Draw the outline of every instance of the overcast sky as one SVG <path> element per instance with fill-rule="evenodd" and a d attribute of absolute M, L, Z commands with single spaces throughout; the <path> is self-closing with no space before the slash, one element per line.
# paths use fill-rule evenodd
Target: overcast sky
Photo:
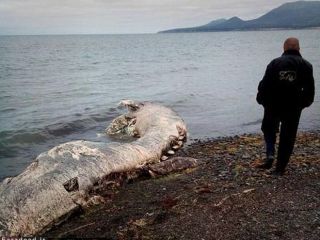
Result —
<path fill-rule="evenodd" d="M 0 0 L 0 34 L 4 35 L 9 34 L 93 34 L 97 33 L 101 34 L 116 33 L 151 33 L 170 28 L 195 26 L 204 24 L 213 20 L 220 18 L 229 18 L 235 16 L 245 19 L 252 19 L 260 16 L 272 9 L 291 0 L 182 0 Z"/>

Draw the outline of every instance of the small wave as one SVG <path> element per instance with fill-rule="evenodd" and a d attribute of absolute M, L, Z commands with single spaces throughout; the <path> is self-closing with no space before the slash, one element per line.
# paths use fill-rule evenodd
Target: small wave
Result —
<path fill-rule="evenodd" d="M 38 132 L 35 130 L 28 132 L 23 130 L 19 130 L 17 131 L 6 131 L 0 132 L 0 143 L 2 148 L 4 144 L 5 145 L 12 145 L 30 143 L 40 143 L 46 140 L 47 138 L 44 133 Z"/>
<path fill-rule="evenodd" d="M 0 112 L 4 113 L 11 112 L 17 110 L 14 108 L 4 108 L 6 109 L 1 109 Z"/>
<path fill-rule="evenodd" d="M 171 73 L 175 73 L 189 71 L 196 71 L 200 69 L 197 67 L 192 66 L 190 67 L 184 67 L 170 70 Z"/>
<path fill-rule="evenodd" d="M 262 121 L 262 119 L 258 119 L 258 120 L 250 122 L 245 123 L 240 126 L 252 126 L 260 124 Z"/>
<path fill-rule="evenodd" d="M 58 137 L 58 136 L 62 136 L 71 134 L 80 130 L 83 130 L 88 128 L 96 123 L 94 119 L 89 118 L 87 119 L 83 119 L 77 120 L 67 123 L 59 123 L 50 125 L 44 128 L 44 131 L 50 135 Z"/>
<path fill-rule="evenodd" d="M 87 130 L 97 127 L 98 123 L 110 121 L 117 116 L 117 108 L 110 108 L 107 113 L 103 114 L 94 114 L 90 115 L 86 118 L 81 119 L 77 119 L 69 122 L 62 122 L 54 124 L 48 125 L 44 128 L 22 129 L 18 130 L 4 131 L 0 132 L 0 147 L 9 146 L 16 146 L 28 144 L 41 144 L 53 138 L 59 137 L 63 137 L 69 135 L 80 132 L 84 132 Z M 77 116 L 81 116 L 81 114 L 77 114 Z"/>
<path fill-rule="evenodd" d="M 97 122 L 102 122 L 109 121 L 116 117 L 117 114 L 114 113 L 118 110 L 114 110 L 116 111 L 111 112 L 107 115 L 96 114 L 91 116 L 91 118 Z"/>
<path fill-rule="evenodd" d="M 11 98 L 13 96 L 9 95 L 2 95 L 4 96 L 0 96 L 0 100 L 1 99 Z"/>
<path fill-rule="evenodd" d="M 0 156 L 1 156 L 0 158 L 10 158 L 16 156 L 17 153 L 19 149 L 17 147 L 7 146 L 9 145 L 2 143 L 0 140 Z"/>

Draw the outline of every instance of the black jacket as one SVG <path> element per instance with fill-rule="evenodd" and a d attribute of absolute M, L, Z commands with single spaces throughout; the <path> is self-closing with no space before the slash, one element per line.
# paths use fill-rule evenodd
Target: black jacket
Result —
<path fill-rule="evenodd" d="M 314 82 L 312 65 L 302 57 L 298 51 L 292 50 L 288 50 L 283 53 L 282 56 L 271 61 L 267 68 L 264 76 L 258 87 L 257 102 L 265 107 L 274 108 L 281 110 L 300 108 L 301 109 L 310 106 L 314 100 Z"/>

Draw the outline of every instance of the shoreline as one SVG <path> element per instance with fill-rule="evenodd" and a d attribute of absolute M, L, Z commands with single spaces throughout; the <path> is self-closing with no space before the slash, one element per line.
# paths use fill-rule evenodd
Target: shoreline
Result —
<path fill-rule="evenodd" d="M 283 28 L 279 27 L 269 28 L 250 28 L 240 29 L 242 28 L 236 29 L 223 29 L 217 30 L 199 31 L 178 31 L 166 30 L 155 33 L 158 34 L 167 34 L 186 33 L 210 33 L 229 32 L 245 32 L 264 31 L 272 31 L 295 30 L 316 30 L 320 29 L 320 26 L 315 26 L 317 27 L 301 27 Z"/>
<path fill-rule="evenodd" d="M 264 148 L 261 134 L 244 134 L 238 136 L 199 140 L 190 144 L 177 152 L 177 156 L 193 157 L 199 159 L 203 164 L 196 168 L 156 178 L 138 179 L 124 184 L 115 188 L 110 192 L 100 192 L 106 202 L 95 205 L 84 211 L 76 214 L 64 223 L 45 233 L 44 237 L 55 238 L 77 238 L 81 237 L 115 239 L 195 239 L 200 235 L 205 239 L 317 239 L 320 234 L 320 183 L 320 131 L 305 131 L 299 132 L 294 153 L 289 163 L 287 173 L 282 177 L 273 177 L 255 167 L 264 156 Z"/>

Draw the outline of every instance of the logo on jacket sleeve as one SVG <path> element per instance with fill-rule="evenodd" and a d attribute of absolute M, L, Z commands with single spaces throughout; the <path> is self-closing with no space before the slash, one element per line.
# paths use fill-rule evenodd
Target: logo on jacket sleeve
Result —
<path fill-rule="evenodd" d="M 293 82 L 295 79 L 296 81 L 297 75 L 296 71 L 280 71 L 279 74 L 279 80 L 284 81 L 286 81 Z"/>

